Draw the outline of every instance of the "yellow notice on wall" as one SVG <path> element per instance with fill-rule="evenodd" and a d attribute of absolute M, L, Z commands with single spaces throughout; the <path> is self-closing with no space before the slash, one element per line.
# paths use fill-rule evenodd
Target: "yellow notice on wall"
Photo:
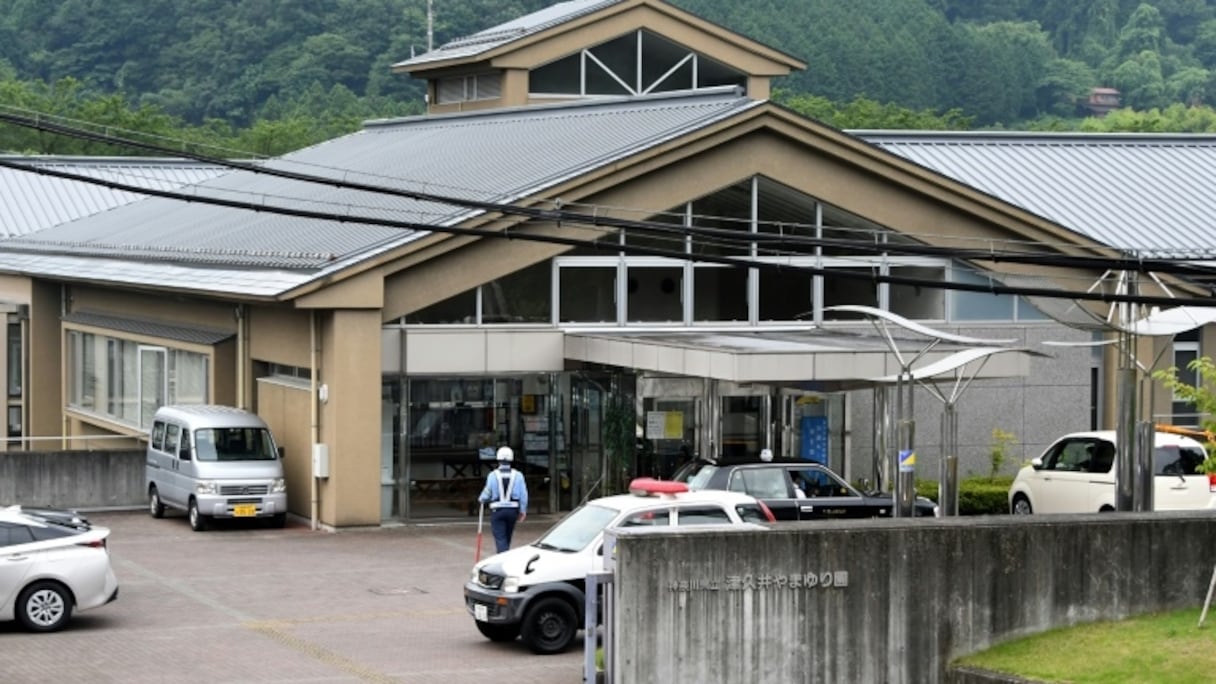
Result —
<path fill-rule="evenodd" d="M 646 424 L 645 435 L 647 439 L 681 439 L 683 435 L 683 412 L 677 411 L 649 411 L 646 415 Z"/>
<path fill-rule="evenodd" d="M 683 436 L 683 412 L 679 411 L 670 411 L 666 413 L 664 425 L 664 439 L 681 439 Z"/>

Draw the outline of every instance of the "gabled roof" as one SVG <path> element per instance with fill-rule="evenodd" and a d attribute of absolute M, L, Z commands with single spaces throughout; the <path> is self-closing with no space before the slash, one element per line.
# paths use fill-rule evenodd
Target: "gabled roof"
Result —
<path fill-rule="evenodd" d="M 98 185 L 40 175 L 0 166 L 0 239 L 25 235 L 86 216 L 94 215 L 143 198 L 140 194 L 112 190 Z M 220 175 L 225 169 L 219 166 L 181 159 L 124 157 L 24 156 L 6 155 L 0 158 L 5 161 L 52 169 L 83 176 L 109 180 L 144 188 L 173 190 Z"/>
<path fill-rule="evenodd" d="M 410 70 L 414 67 L 434 62 L 461 59 L 481 55 L 513 42 L 611 6 L 619 4 L 625 0 L 568 0 L 490 28 L 448 42 L 421 55 L 393 64 L 393 70 Z"/>
<path fill-rule="evenodd" d="M 727 88 L 714 91 L 616 99 L 369 122 L 363 130 L 264 163 L 269 167 L 352 182 L 505 204 L 543 193 L 545 189 L 763 104 Z M 6 241 L 0 249 L 0 271 L 271 298 L 415 240 L 430 231 L 288 216 L 154 197 Z M 480 214 L 480 210 L 273 177 L 248 171 L 232 171 L 182 189 L 188 195 L 433 226 L 454 225 Z M 120 266 L 134 261 L 142 262 L 137 269 Z"/>
<path fill-rule="evenodd" d="M 1058 133 L 854 131 L 850 132 L 879 147 L 1107 245 L 1148 257 L 1212 259 L 1216 251 L 1216 231 L 1211 222 L 1216 213 L 1216 136 L 1173 134 L 1090 134 Z"/>
<path fill-rule="evenodd" d="M 645 6 L 699 27 L 707 33 L 713 33 L 739 46 L 778 62 L 786 69 L 805 69 L 807 64 L 795 58 L 660 0 L 567 0 L 530 14 L 449 42 L 425 53 L 391 65 L 394 71 L 414 72 L 426 70 L 436 66 L 483 61 L 544 38 L 546 34 L 565 30 L 573 25 L 596 20 L 596 14 L 613 14 L 636 7 Z"/>

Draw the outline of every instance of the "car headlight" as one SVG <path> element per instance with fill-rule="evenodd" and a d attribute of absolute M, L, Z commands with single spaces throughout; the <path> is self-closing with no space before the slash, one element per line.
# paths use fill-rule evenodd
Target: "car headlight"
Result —
<path fill-rule="evenodd" d="M 282 493 L 286 491 L 286 483 L 285 478 L 276 478 L 273 482 L 271 488 L 271 493 Z"/>
<path fill-rule="evenodd" d="M 502 591 L 506 593 L 517 593 L 520 588 L 520 578 L 513 576 L 507 576 L 503 582 L 502 587 Z"/>
<path fill-rule="evenodd" d="M 196 493 L 202 495 L 213 495 L 218 493 L 218 487 L 216 481 L 199 481 L 196 485 Z"/>

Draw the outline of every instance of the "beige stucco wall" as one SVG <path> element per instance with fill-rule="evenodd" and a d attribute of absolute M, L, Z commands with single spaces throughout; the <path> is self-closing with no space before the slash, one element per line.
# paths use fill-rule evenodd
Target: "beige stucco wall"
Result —
<path fill-rule="evenodd" d="M 257 413 L 269 425 L 278 445 L 284 452 L 283 466 L 288 488 L 288 509 L 292 513 L 311 520 L 311 447 L 313 438 L 311 433 L 312 409 L 310 388 L 303 384 L 292 384 L 269 378 L 258 380 L 256 388 Z"/>
<path fill-rule="evenodd" d="M 270 362 L 302 368 L 310 368 L 310 312 L 297 310 L 287 307 L 258 306 L 249 308 L 249 331 L 248 335 L 249 355 L 253 360 Z"/>

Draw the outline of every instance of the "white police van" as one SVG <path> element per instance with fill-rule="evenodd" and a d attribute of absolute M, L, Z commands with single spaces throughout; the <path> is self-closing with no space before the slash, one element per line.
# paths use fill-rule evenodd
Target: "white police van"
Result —
<path fill-rule="evenodd" d="M 770 510 L 751 496 L 729 491 L 688 491 L 686 484 L 642 478 L 631 482 L 630 493 L 591 500 L 564 518 L 534 542 L 497 554 L 476 564 L 464 589 L 466 606 L 479 631 L 491 641 L 506 642 L 520 638 L 536 654 L 552 654 L 567 650 L 575 639 L 582 623 L 586 574 L 603 570 L 603 532 L 607 528 L 642 526 L 742 526 L 766 529 L 761 523 L 775 522 Z"/>

